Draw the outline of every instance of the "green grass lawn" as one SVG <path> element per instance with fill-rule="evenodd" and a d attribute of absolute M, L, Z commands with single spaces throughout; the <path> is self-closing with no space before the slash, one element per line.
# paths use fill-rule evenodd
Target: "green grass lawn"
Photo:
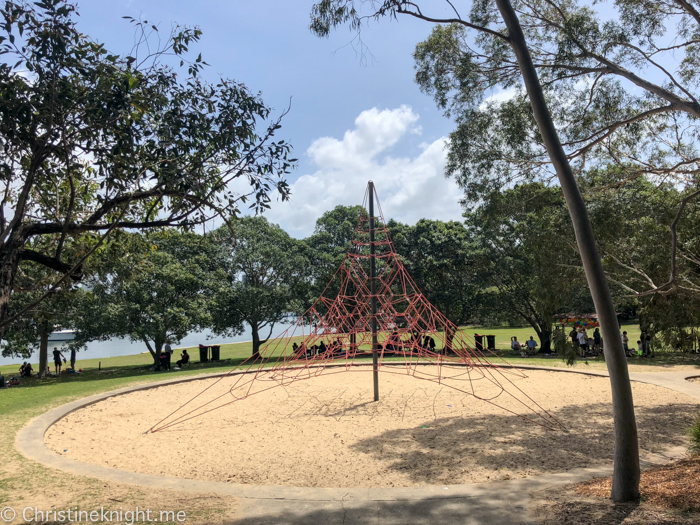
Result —
<path fill-rule="evenodd" d="M 78 352 L 78 359 L 76 367 L 84 370 L 97 369 L 101 362 L 102 369 L 107 368 L 141 366 L 151 365 L 153 361 L 150 354 L 143 346 L 144 353 L 113 357 L 82 359 L 84 353 Z M 537 340 L 536 334 L 531 327 L 519 327 L 513 328 L 464 326 L 459 329 L 472 339 L 475 333 L 486 335 L 496 335 L 496 348 L 500 350 L 506 350 L 510 348 L 510 340 L 511 336 L 517 336 L 521 343 L 533 336 Z M 252 350 L 252 342 L 244 342 L 221 345 L 221 359 L 241 362 L 251 356 Z M 621 328 L 627 331 L 631 342 L 636 342 L 640 334 L 639 325 L 627 324 Z M 0 367 L 0 371 L 5 375 L 17 374 L 19 365 L 5 365 Z M 199 352 L 197 347 L 186 347 L 191 356 L 192 361 L 199 361 Z M 34 355 L 31 360 L 34 369 L 38 370 L 38 355 Z M 173 356 L 175 361 L 179 356 L 182 348 L 177 348 Z M 295 337 L 291 341 L 301 342 L 302 337 Z"/>

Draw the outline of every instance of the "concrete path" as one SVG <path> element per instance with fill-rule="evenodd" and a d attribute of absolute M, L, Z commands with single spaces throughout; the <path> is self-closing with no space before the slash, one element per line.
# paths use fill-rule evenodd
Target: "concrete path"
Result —
<path fill-rule="evenodd" d="M 235 523 L 239 525 L 306 524 L 350 525 L 371 524 L 394 525 L 439 525 L 524 524 L 533 523 L 526 513 L 531 491 L 583 481 L 595 477 L 612 475 L 612 467 L 583 469 L 522 479 L 478 484 L 382 489 L 338 489 L 241 485 L 148 475 L 79 462 L 53 452 L 44 444 L 44 434 L 51 425 L 71 412 L 113 396 L 143 389 L 205 378 L 205 375 L 188 378 L 134 386 L 85 398 L 52 410 L 33 420 L 17 434 L 16 446 L 22 454 L 47 466 L 81 475 L 125 483 L 199 493 L 214 493 L 239 498 L 239 511 Z M 700 400 L 700 382 L 689 382 L 687 378 L 700 376 L 700 371 L 676 372 L 631 373 L 631 380 L 657 385 L 689 395 Z M 684 449 L 674 449 L 666 455 L 648 455 L 642 463 L 644 468 L 667 462 L 683 454 Z M 566 373 L 584 373 L 589 375 L 608 376 L 603 371 L 581 371 L 559 368 L 524 366 L 518 368 L 540 369 Z"/>

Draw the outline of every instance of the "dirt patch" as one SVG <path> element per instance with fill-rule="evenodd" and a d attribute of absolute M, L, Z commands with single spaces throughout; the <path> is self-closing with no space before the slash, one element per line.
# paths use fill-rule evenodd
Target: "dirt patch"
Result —
<path fill-rule="evenodd" d="M 640 493 L 644 501 L 653 506 L 669 509 L 678 509 L 682 511 L 693 511 L 700 512 L 700 457 L 697 456 L 643 472 L 640 481 Z M 603 497 L 609 497 L 612 484 L 612 478 L 600 478 L 582 484 L 577 487 L 577 493 L 585 495 Z"/>
<path fill-rule="evenodd" d="M 265 391 L 273 382 L 260 381 L 257 394 L 160 432 L 143 434 L 150 427 L 215 381 L 207 380 L 169 386 L 115 397 L 72 413 L 49 429 L 45 440 L 54 451 L 80 461 L 151 474 L 248 484 L 328 487 L 382 487 L 469 483 L 514 478 L 607 464 L 612 462 L 613 440 L 610 389 L 608 378 L 543 371 L 527 371 L 526 377 L 511 376 L 513 396 L 505 394 L 493 398 L 501 407 L 450 388 L 449 382 L 438 383 L 395 374 L 380 374 L 380 402 L 372 402 L 371 370 L 325 375 Z M 653 385 L 633 383 L 642 450 L 657 452 L 686 443 L 684 434 L 699 406 L 693 398 Z M 544 429 L 515 415 L 537 418 L 522 405 L 526 394 L 568 427 L 569 433 Z M 211 395 L 221 388 L 226 401 L 231 400 L 230 383 L 220 382 L 205 394 Z M 489 394 L 489 389 L 478 385 L 480 394 Z"/>
<path fill-rule="evenodd" d="M 578 485 L 552 491 L 533 492 L 533 514 L 539 524 L 546 525 L 586 525 L 593 523 L 600 525 L 647 525 L 666 524 L 687 525 L 700 523 L 700 457 L 694 457 L 642 472 L 640 483 L 641 502 L 637 503 L 615 504 L 609 498 L 612 481 L 611 478 L 599 478 Z"/>

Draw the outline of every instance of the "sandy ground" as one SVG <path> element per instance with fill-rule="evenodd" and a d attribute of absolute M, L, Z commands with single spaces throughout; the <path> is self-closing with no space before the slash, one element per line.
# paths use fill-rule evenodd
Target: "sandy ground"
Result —
<path fill-rule="evenodd" d="M 613 449 L 611 399 L 608 379 L 576 374 L 529 370 L 526 377 L 508 376 L 512 383 L 505 382 L 512 397 L 486 380 L 434 382 L 404 375 L 380 372 L 380 402 L 372 402 L 372 371 L 364 370 L 323 375 L 274 388 L 275 381 L 255 381 L 251 391 L 257 394 L 156 433 L 143 433 L 202 390 L 211 387 L 188 406 L 224 395 L 216 403 L 233 401 L 230 391 L 235 379 L 196 381 L 118 396 L 74 412 L 48 430 L 45 440 L 52 449 L 76 460 L 151 474 L 248 484 L 332 487 L 382 487 L 469 483 L 528 476 L 610 463 Z M 641 449 L 659 453 L 669 446 L 685 445 L 684 431 L 698 414 L 697 400 L 654 385 L 633 383 Z M 569 432 L 548 430 L 503 409 L 538 418 L 522 402 L 532 405 L 522 391 L 568 427 Z M 494 396 L 492 404 L 458 390 L 473 386 L 480 397 Z"/>

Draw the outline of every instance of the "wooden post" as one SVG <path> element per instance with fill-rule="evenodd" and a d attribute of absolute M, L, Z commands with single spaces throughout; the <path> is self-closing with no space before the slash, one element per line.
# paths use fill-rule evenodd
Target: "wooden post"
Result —
<path fill-rule="evenodd" d="M 369 222 L 370 244 L 370 279 L 371 307 L 372 317 L 371 321 L 372 341 L 373 374 L 374 388 L 374 401 L 379 401 L 378 368 L 378 355 L 377 320 L 376 273 L 375 248 L 375 241 L 374 192 L 373 182 L 369 181 Z"/>

